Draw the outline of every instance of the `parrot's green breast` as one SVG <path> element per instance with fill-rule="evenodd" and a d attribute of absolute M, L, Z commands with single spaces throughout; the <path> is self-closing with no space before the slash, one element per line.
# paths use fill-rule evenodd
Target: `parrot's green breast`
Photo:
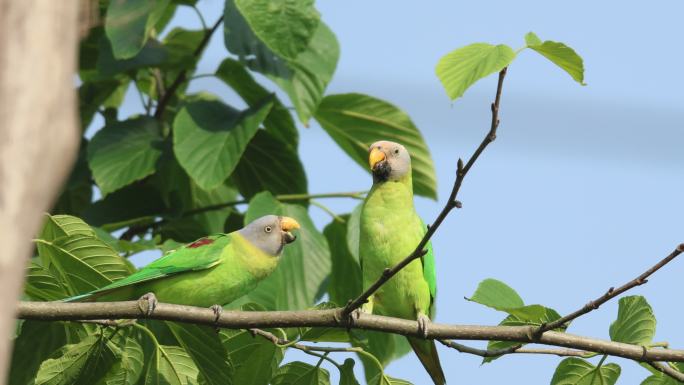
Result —
<path fill-rule="evenodd" d="M 387 182 L 374 185 L 365 202 L 361 216 L 360 247 L 359 251 L 362 262 L 364 288 L 369 287 L 382 273 L 384 269 L 394 266 L 412 252 L 421 240 L 426 230 L 414 209 L 412 192 L 403 182 Z M 389 315 L 415 320 L 418 312 L 430 314 L 431 298 L 430 288 L 424 277 L 422 261 L 419 259 L 412 262 L 383 285 L 373 296 L 373 313 Z"/>

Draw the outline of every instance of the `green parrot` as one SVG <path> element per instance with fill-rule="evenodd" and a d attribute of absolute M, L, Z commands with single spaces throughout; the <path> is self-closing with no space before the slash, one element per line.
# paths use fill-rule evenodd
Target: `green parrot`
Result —
<path fill-rule="evenodd" d="M 365 290 L 378 279 L 386 268 L 390 268 L 412 253 L 428 229 L 414 209 L 413 198 L 411 159 L 405 147 L 400 144 L 388 141 L 379 141 L 371 145 L 369 152 L 369 163 L 373 176 L 373 184 L 363 204 L 360 220 L 359 252 L 363 277 L 363 286 Z M 429 322 L 434 313 L 434 303 L 436 292 L 436 278 L 434 257 L 431 244 L 427 244 L 427 253 L 420 259 L 414 260 L 377 290 L 362 307 L 360 311 L 418 321 L 421 332 L 426 336 Z M 415 337 L 407 337 L 409 343 L 436 385 L 441 385 L 446 383 L 434 341 Z"/>
<path fill-rule="evenodd" d="M 211 307 L 218 316 L 221 310 L 221 306 L 229 303 L 249 292 L 256 287 L 257 283 L 271 274 L 277 266 L 284 246 L 295 241 L 296 237 L 291 231 L 300 228 L 299 222 L 289 217 L 269 215 L 256 219 L 240 230 L 227 234 L 219 234 L 203 238 L 170 252 L 127 277 L 88 293 L 65 299 L 65 301 L 110 301 L 139 299 L 148 301 L 148 313 L 152 312 L 157 301 L 186 305 Z"/>

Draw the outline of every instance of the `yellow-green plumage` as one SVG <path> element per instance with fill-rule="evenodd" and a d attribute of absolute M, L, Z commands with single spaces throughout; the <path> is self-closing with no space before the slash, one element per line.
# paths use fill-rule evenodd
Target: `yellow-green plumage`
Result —
<path fill-rule="evenodd" d="M 238 231 L 228 234 L 223 234 L 206 237 L 173 251 L 144 267 L 127 277 L 91 292 L 66 299 L 66 301 L 109 301 L 137 299 L 147 293 L 154 293 L 157 301 L 187 305 L 200 306 L 225 305 L 246 294 L 256 287 L 257 283 L 272 273 L 278 265 L 280 252 L 285 243 L 293 242 L 294 237 L 287 236 L 287 241 L 281 240 L 280 222 L 285 218 L 298 226 L 291 218 L 271 216 L 266 216 L 254 222 L 248 233 L 257 241 L 275 242 L 272 253 L 266 252 L 249 240 Z M 259 233 L 261 227 L 269 229 L 268 233 Z M 264 221 L 263 227 L 257 221 Z M 285 229 L 283 234 L 290 234 Z"/>
<path fill-rule="evenodd" d="M 374 168 L 374 183 L 364 202 L 360 220 L 359 254 L 361 258 L 364 290 L 379 278 L 386 268 L 391 268 L 414 251 L 428 229 L 416 212 L 413 203 L 413 198 L 410 159 L 407 152 L 403 161 L 408 166 L 401 166 L 401 154 L 396 149 L 406 150 L 401 146 L 391 142 L 379 142 L 370 147 L 386 152 L 379 158 L 391 166 L 393 161 L 403 173 L 399 176 L 377 174 Z M 368 312 L 414 320 L 424 316 L 431 318 L 434 314 L 434 301 L 436 293 L 435 268 L 431 244 L 427 244 L 428 253 L 420 259 L 413 261 L 389 280 L 374 293 L 363 309 Z M 410 337 L 408 341 L 435 384 L 441 385 L 446 383 L 434 342 L 426 339 Z M 371 160 L 371 168 L 380 161 Z"/>

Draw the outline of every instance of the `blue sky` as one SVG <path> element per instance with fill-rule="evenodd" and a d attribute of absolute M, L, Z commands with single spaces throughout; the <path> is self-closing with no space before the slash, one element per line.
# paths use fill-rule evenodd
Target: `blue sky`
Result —
<path fill-rule="evenodd" d="M 435 218 L 450 190 L 458 157 L 468 158 L 489 127 L 489 107 L 495 88 L 494 77 L 479 82 L 456 102 L 450 102 L 434 74 L 434 64 L 447 52 L 473 42 L 506 43 L 518 49 L 526 32 L 534 31 L 543 39 L 562 41 L 575 48 L 585 61 L 587 87 L 579 86 L 566 74 L 532 51 L 521 53 L 508 72 L 501 104 L 501 124 L 497 141 L 490 146 L 468 176 L 460 193 L 464 208 L 451 214 L 434 238 L 438 275 L 437 322 L 465 324 L 497 324 L 504 315 L 462 299 L 472 294 L 481 279 L 498 278 L 516 289 L 527 304 L 540 303 L 566 314 L 612 287 L 628 281 L 669 253 L 684 237 L 681 216 L 684 212 L 684 136 L 681 64 L 684 60 L 682 47 L 684 3 L 680 1 L 633 2 L 597 1 L 554 2 L 366 1 L 353 0 L 344 2 L 318 1 L 317 7 L 340 41 L 342 55 L 328 93 L 361 92 L 390 101 L 408 112 L 425 137 L 437 169 L 440 201 L 416 198 L 417 210 L 428 223 Z M 510 356 L 480 367 L 480 358 L 439 347 L 443 366 L 450 384 L 548 383 L 560 358 L 547 356 Z M 308 175 L 310 192 L 354 191 L 370 187 L 370 175 L 349 159 L 315 123 L 301 130 L 300 152 Z M 631 293 L 646 295 L 658 319 L 656 341 L 667 341 L 674 347 L 684 347 L 679 307 L 674 296 L 684 288 L 681 277 L 684 262 L 678 260 Z M 568 332 L 608 339 L 608 327 L 617 315 L 617 300 L 573 323 Z M 388 374 L 424 385 L 429 380 L 416 358 L 412 354 L 388 366 Z M 226 55 L 222 34 L 215 34 L 197 73 L 212 72 Z M 239 107 L 244 106 L 230 90 L 214 79 L 199 79 L 192 82 L 190 90 L 208 90 Z M 623 367 L 619 384 L 637 384 L 648 375 L 646 370 L 629 361 L 609 358 Z M 199 7 L 209 23 L 222 13 L 222 0 L 200 0 Z M 197 29 L 197 16 L 187 8 L 179 12 L 173 23 Z M 338 212 L 351 211 L 354 202 L 342 200 L 324 202 Z M 139 111 L 137 95 L 130 94 L 122 113 L 135 113 Z M 321 228 L 331 219 L 317 208 L 311 208 L 312 217 Z"/>

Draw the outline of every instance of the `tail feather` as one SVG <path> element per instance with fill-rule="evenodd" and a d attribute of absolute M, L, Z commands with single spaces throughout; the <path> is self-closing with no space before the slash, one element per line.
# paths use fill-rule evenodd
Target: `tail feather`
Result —
<path fill-rule="evenodd" d="M 432 379 L 435 385 L 443 385 L 447 383 L 441 365 L 434 340 L 428 340 L 412 337 L 406 337 L 409 343 L 422 364 Z"/>

